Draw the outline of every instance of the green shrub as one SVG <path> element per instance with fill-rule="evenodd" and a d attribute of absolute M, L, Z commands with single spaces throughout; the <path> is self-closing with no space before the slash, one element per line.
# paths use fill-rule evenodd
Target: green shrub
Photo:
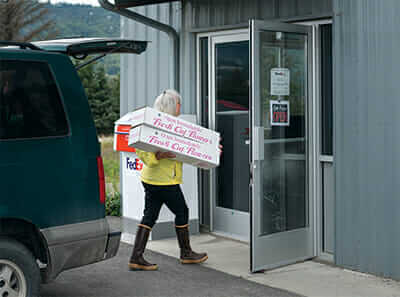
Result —
<path fill-rule="evenodd" d="M 112 193 L 108 193 L 106 199 L 106 215 L 109 216 L 121 216 L 121 195 L 119 192 L 116 192 Z"/>

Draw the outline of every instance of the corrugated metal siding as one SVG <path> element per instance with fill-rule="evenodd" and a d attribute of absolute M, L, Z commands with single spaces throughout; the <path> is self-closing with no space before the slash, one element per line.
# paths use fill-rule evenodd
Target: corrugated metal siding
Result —
<path fill-rule="evenodd" d="M 365 272 L 400 279 L 400 201 L 399 197 L 400 189 L 400 139 L 399 135 L 400 125 L 400 104 L 399 93 L 400 59 L 399 53 L 400 41 L 398 31 L 400 27 L 400 1 L 396 0 L 377 1 L 373 0 L 334 0 L 334 116 L 335 146 L 336 231 L 335 248 L 337 264 Z"/>
<path fill-rule="evenodd" d="M 194 29 L 232 25 L 240 23 L 247 23 L 249 19 L 255 18 L 264 20 L 294 18 L 314 18 L 323 15 L 330 15 L 332 11 L 332 0 L 223 0 L 219 1 L 211 0 L 188 0 L 191 4 L 193 17 L 190 28 Z"/>
<path fill-rule="evenodd" d="M 164 90 L 170 87 L 171 75 L 170 69 L 172 53 L 169 39 L 166 33 L 151 28 L 121 16 L 121 34 L 123 38 L 130 38 L 150 41 L 148 48 L 142 55 L 121 55 L 121 115 L 133 109 L 147 105 L 152 107 L 155 97 Z M 172 25 L 175 29 L 180 30 L 181 18 L 181 7 L 179 2 L 172 3 L 139 7 L 134 9 L 135 12 L 167 24 Z M 186 105 L 182 108 L 190 110 L 190 106 Z"/>
<path fill-rule="evenodd" d="M 236 24 L 241 23 L 247 23 L 250 18 L 269 19 L 280 17 L 295 17 L 327 14 L 331 13 L 331 0 L 269 0 L 223 0 L 219 1 L 211 0 L 188 0 L 183 2 L 184 7 L 182 10 L 180 2 L 176 2 L 135 8 L 134 11 L 164 23 L 172 25 L 180 32 L 180 91 L 183 97 L 183 113 L 196 113 L 196 58 L 195 35 L 189 32 L 194 29 Z M 121 31 L 122 37 L 139 39 L 151 41 L 147 51 L 139 56 L 127 55 L 121 56 L 121 115 L 133 109 L 146 105 L 152 105 L 155 97 L 163 90 L 170 86 L 170 64 L 171 50 L 169 40 L 166 34 L 122 17 L 121 24 Z"/>

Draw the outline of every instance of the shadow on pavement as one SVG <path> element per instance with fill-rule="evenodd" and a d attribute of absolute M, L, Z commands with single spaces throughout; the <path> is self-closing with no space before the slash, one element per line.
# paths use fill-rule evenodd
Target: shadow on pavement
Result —
<path fill-rule="evenodd" d="M 41 297 L 92 297 L 118 297 L 139 296 L 143 297 L 166 296 L 186 296 L 190 297 L 205 296 L 227 297 L 242 296 L 248 296 L 255 297 L 260 296 L 289 297 L 300 296 L 285 291 L 268 287 L 198 265 L 182 265 L 174 258 L 149 251 L 146 251 L 146 257 L 150 262 L 159 264 L 159 271 L 129 271 L 127 264 L 132 247 L 121 242 L 120 250 L 115 258 L 103 262 L 64 272 L 53 282 L 41 286 Z"/>

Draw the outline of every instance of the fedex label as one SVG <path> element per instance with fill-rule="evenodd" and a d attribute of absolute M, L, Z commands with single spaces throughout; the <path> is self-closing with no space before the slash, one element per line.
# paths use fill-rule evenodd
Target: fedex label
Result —
<path fill-rule="evenodd" d="M 128 157 L 126 157 L 126 168 L 130 170 L 141 171 L 143 168 L 143 163 L 138 158 L 132 159 Z"/>

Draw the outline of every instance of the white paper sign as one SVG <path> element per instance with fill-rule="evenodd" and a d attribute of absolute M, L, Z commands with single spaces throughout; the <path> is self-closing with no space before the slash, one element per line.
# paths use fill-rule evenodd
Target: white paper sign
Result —
<path fill-rule="evenodd" d="M 290 70 L 286 68 L 272 68 L 271 71 L 271 95 L 282 96 L 288 96 L 290 93 Z"/>
<path fill-rule="evenodd" d="M 290 124 L 290 108 L 289 101 L 279 101 L 271 100 L 270 103 L 270 110 L 271 126 L 289 126 Z"/>

